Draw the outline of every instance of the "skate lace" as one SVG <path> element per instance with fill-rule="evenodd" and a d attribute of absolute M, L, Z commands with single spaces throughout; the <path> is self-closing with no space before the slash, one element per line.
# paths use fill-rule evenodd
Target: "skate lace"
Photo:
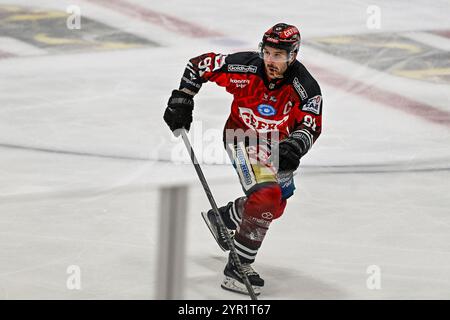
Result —
<path fill-rule="evenodd" d="M 220 229 L 219 230 L 219 236 L 222 240 L 226 241 L 226 237 L 227 238 L 225 233 Z M 234 232 L 227 229 L 225 229 L 226 231 L 224 232 L 227 232 L 229 237 L 232 238 L 234 236 Z"/>
<path fill-rule="evenodd" d="M 258 273 L 254 270 L 250 264 L 242 264 L 242 270 L 247 276 L 254 275 L 258 276 Z"/>

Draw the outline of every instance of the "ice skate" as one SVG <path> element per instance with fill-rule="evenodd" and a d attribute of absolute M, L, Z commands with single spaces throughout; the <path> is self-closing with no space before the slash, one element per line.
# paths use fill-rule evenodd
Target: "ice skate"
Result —
<path fill-rule="evenodd" d="M 229 260 L 224 270 L 224 275 L 225 277 L 221 286 L 223 289 L 231 291 L 238 293 L 249 295 L 248 291 L 242 279 L 242 277 L 234 263 L 231 261 L 230 257 Z M 256 270 L 248 263 L 243 263 L 242 266 L 243 272 L 246 274 L 249 281 L 253 288 L 255 295 L 259 295 L 264 284 L 264 280 L 260 277 Z"/>

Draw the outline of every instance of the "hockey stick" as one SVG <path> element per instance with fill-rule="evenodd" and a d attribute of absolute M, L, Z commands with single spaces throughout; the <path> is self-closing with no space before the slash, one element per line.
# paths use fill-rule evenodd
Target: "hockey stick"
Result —
<path fill-rule="evenodd" d="M 218 208 L 203 173 L 195 155 L 195 153 L 191 145 L 185 129 L 180 129 L 183 141 L 190 155 L 192 162 L 203 187 L 207 197 L 210 203 L 214 213 L 219 223 L 219 227 L 225 235 L 226 242 L 230 249 L 230 255 L 242 278 L 252 300 L 257 300 L 255 293 L 252 286 L 249 281 L 247 275 L 243 271 L 241 263 L 238 256 L 235 248 L 234 243 L 231 239 L 226 229 L 225 225 L 221 216 L 219 213 Z"/>

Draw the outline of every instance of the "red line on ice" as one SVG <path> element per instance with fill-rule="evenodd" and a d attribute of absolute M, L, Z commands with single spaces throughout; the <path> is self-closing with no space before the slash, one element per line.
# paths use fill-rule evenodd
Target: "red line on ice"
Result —
<path fill-rule="evenodd" d="M 450 38 L 450 30 L 434 30 L 430 32 L 437 35 L 438 35 L 443 37 Z"/>
<path fill-rule="evenodd" d="M 366 98 L 372 101 L 380 103 L 390 107 L 419 117 L 430 122 L 450 127 L 450 113 L 431 106 L 385 90 L 370 86 L 360 81 L 351 79 L 316 66 L 311 66 L 312 70 L 320 75 L 320 79 L 338 88 L 344 89 L 352 93 Z M 181 19 L 177 17 L 162 13 L 122 0 L 90 0 L 90 2 L 94 2 L 115 10 L 126 15 L 138 18 L 148 23 L 155 24 L 168 30 L 195 38 L 202 38 L 220 36 L 225 36 L 222 33 L 208 29 L 190 22 Z M 446 30 L 433 32 L 445 36 L 450 36 L 450 31 Z"/>
<path fill-rule="evenodd" d="M 90 2 L 97 3 L 109 8 L 113 9 L 117 12 L 131 16 L 152 24 L 155 24 L 168 30 L 195 38 L 201 38 L 223 36 L 225 36 L 221 33 L 201 26 L 164 13 L 159 12 L 122 0 L 90 0 Z"/>
<path fill-rule="evenodd" d="M 419 117 L 430 122 L 445 126 L 450 128 L 450 113 L 427 104 L 419 102 L 391 92 L 371 86 L 360 81 L 351 79 L 322 68 L 321 67 L 309 65 L 309 67 L 313 72 L 318 74 L 319 79 L 335 87 L 346 90 L 346 91 L 363 97 L 375 102 L 381 103 L 387 106 Z"/>
<path fill-rule="evenodd" d="M 0 50 L 0 59 L 10 58 L 15 56 L 14 54 L 4 51 Z"/>

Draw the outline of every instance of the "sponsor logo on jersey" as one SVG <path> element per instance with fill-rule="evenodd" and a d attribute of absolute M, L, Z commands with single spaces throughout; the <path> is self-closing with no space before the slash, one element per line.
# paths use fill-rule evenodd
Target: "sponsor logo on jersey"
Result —
<path fill-rule="evenodd" d="M 250 216 L 249 218 L 256 224 L 262 226 L 264 226 L 268 228 L 271 222 L 271 220 L 267 221 L 269 220 L 260 219 L 255 217 Z M 264 236 L 265 235 L 261 235 L 262 237 L 261 241 L 263 240 Z M 255 237 L 256 239 L 256 236 Z"/>
<path fill-rule="evenodd" d="M 293 81 L 293 85 L 295 89 L 298 93 L 301 99 L 304 100 L 307 98 L 307 93 L 303 86 L 300 83 L 299 79 L 296 76 Z"/>
<path fill-rule="evenodd" d="M 276 114 L 276 111 L 274 107 L 270 105 L 264 104 L 260 104 L 257 108 L 258 111 L 261 115 L 266 116 L 272 116 Z"/>
<path fill-rule="evenodd" d="M 246 66 L 246 65 L 245 65 L 232 64 L 228 65 L 228 71 L 231 72 L 237 72 L 246 73 L 250 72 L 252 73 L 256 73 L 257 69 L 257 67 L 253 65 Z"/>
<path fill-rule="evenodd" d="M 271 212 L 265 212 L 261 214 L 261 217 L 264 219 L 268 220 L 272 220 L 273 218 L 273 216 Z"/>
<path fill-rule="evenodd" d="M 252 109 L 240 107 L 239 110 L 240 116 L 244 122 L 248 127 L 256 130 L 257 131 L 262 133 L 276 130 L 288 120 L 289 116 L 286 116 L 280 120 L 271 120 L 260 117 L 254 114 Z"/>
<path fill-rule="evenodd" d="M 230 79 L 230 83 L 231 83 L 235 84 L 237 88 L 245 88 L 250 82 L 250 80 L 246 79 Z"/>
<path fill-rule="evenodd" d="M 321 95 L 317 95 L 307 100 L 307 102 L 300 108 L 304 111 L 311 112 L 318 115 L 320 114 L 321 102 Z"/>
<path fill-rule="evenodd" d="M 277 102 L 277 98 L 274 96 L 270 96 L 269 98 L 269 95 L 265 93 L 263 95 L 263 100 L 268 101 L 275 102 L 275 103 Z"/>

